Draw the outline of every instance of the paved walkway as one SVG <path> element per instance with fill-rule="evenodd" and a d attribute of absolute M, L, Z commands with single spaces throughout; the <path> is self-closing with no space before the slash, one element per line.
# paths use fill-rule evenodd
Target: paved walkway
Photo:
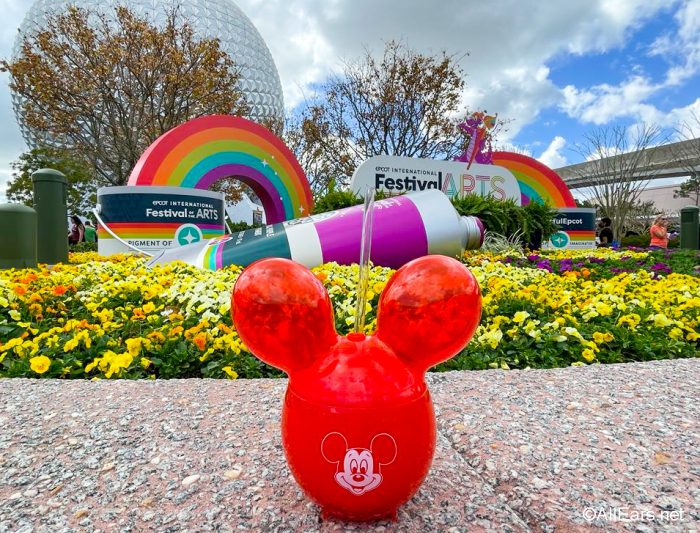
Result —
<path fill-rule="evenodd" d="M 376 531 L 698 531 L 700 522 L 700 359 L 551 370 L 464 372 L 429 375 L 439 424 L 438 445 L 432 471 L 418 494 L 400 510 L 398 523 L 350 524 L 320 520 L 317 507 L 303 496 L 288 472 L 282 456 L 278 424 L 285 380 L 202 380 L 86 382 L 0 380 L 0 531 L 238 531 L 324 531 L 347 530 Z"/>

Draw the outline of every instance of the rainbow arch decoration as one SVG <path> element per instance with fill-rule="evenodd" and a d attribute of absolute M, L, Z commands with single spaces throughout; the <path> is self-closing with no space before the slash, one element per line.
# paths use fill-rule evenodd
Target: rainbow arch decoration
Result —
<path fill-rule="evenodd" d="M 492 155 L 492 164 L 503 167 L 510 171 L 516 179 L 520 188 L 522 205 L 526 205 L 533 201 L 543 202 L 548 201 L 551 206 L 557 208 L 576 207 L 575 201 L 569 189 L 559 175 L 545 165 L 530 157 L 512 152 L 494 151 Z"/>
<path fill-rule="evenodd" d="M 169 186 L 205 189 L 218 180 L 233 175 L 252 188 L 263 204 L 268 224 L 281 222 L 310 214 L 313 205 L 312 194 L 305 174 L 295 157 L 282 140 L 261 125 L 241 117 L 226 115 L 211 115 L 193 119 L 165 133 L 149 146 L 137 163 L 129 177 L 128 185 L 149 186 Z"/>

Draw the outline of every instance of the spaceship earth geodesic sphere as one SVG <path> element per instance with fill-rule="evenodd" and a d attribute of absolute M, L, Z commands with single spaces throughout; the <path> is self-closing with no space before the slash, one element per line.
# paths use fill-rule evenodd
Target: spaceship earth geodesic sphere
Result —
<path fill-rule="evenodd" d="M 190 23 L 198 36 L 202 38 L 219 38 L 223 50 L 230 55 L 240 72 L 239 88 L 243 93 L 250 108 L 248 118 L 258 122 L 264 119 L 283 120 L 284 114 L 283 94 L 276 66 L 267 46 L 254 25 L 233 1 L 229 0 L 35 0 L 21 24 L 14 44 L 13 57 L 18 56 L 23 36 L 37 29 L 45 28 L 48 17 L 53 13 L 64 12 L 69 5 L 109 14 L 113 13 L 116 6 L 125 5 L 137 14 L 157 23 L 164 20 L 168 11 L 174 7 L 178 8 L 179 16 Z M 24 139 L 31 148 L 36 146 L 39 135 L 26 125 L 21 108 L 22 99 L 13 93 L 13 108 Z"/>

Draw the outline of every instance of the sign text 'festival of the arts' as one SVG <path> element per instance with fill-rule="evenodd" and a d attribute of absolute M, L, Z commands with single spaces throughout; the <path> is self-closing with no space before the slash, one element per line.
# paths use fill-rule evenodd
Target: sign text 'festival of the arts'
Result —
<path fill-rule="evenodd" d="M 499 200 L 512 199 L 517 205 L 521 205 L 521 194 L 517 181 L 509 170 L 495 165 L 473 164 L 468 168 L 463 162 L 453 161 L 442 161 L 391 156 L 375 156 L 362 163 L 354 173 L 350 186 L 353 191 L 362 194 L 368 187 L 394 195 L 433 189 L 440 190 L 449 197 L 459 197 L 469 194 L 485 196 L 490 195 Z"/>

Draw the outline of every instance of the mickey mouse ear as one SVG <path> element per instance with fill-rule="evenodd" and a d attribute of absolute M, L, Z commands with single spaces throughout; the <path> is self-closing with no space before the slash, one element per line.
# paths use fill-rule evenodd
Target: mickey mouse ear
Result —
<path fill-rule="evenodd" d="M 475 332 L 481 313 L 481 298 L 479 285 L 472 273 L 461 263 L 454 259 L 444 256 L 434 255 L 420 258 L 410 262 L 397 271 L 387 284 L 380 299 L 377 313 L 378 337 L 389 346 L 405 361 L 415 369 L 423 371 L 453 356 L 463 349 Z"/>
<path fill-rule="evenodd" d="M 341 461 L 345 455 L 348 448 L 347 442 L 344 436 L 341 433 L 333 432 L 326 435 L 322 441 L 321 446 L 321 452 L 325 460 L 331 463 L 337 463 Z"/>
<path fill-rule="evenodd" d="M 265 362 L 288 373 L 309 366 L 320 354 L 325 354 L 336 341 L 337 336 L 334 326 L 332 306 L 327 292 L 321 282 L 305 267 L 288 259 L 272 258 L 258 261 L 245 269 L 236 282 L 232 293 L 231 312 L 235 327 L 243 341 L 255 355 Z"/>
<path fill-rule="evenodd" d="M 397 448 L 396 443 L 393 437 L 386 433 L 382 433 L 373 437 L 373 438 L 370 444 L 370 449 L 374 458 L 376 459 L 379 464 L 384 465 L 390 464 L 395 460 L 397 453 Z"/>

